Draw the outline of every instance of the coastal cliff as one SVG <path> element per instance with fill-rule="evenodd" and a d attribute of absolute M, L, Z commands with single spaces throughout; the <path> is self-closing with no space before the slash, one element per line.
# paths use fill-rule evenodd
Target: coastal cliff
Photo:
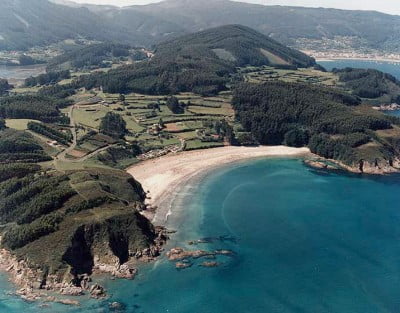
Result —
<path fill-rule="evenodd" d="M 313 158 L 304 160 L 304 163 L 312 167 L 320 169 L 333 170 L 344 170 L 352 173 L 359 174 L 371 174 L 375 175 L 390 174 L 400 173 L 400 159 L 398 158 L 393 159 L 389 160 L 383 159 L 377 159 L 373 161 L 361 160 L 357 163 L 350 165 L 341 162 L 336 160 L 317 157 Z"/>
<path fill-rule="evenodd" d="M 145 194 L 140 184 L 129 175 L 115 170 L 92 169 L 84 171 L 73 171 L 61 176 L 72 191 L 70 197 L 64 197 L 57 207 L 53 207 L 44 214 L 32 214 L 36 217 L 29 223 L 10 213 L 19 207 L 11 208 L 9 204 L 14 203 L 25 194 L 35 194 L 31 200 L 21 203 L 25 212 L 32 202 L 36 204 L 35 209 L 39 212 L 45 200 L 40 198 L 49 192 L 48 183 L 57 176 L 36 172 L 36 178 L 30 177 L 33 181 L 18 191 L 10 193 L 3 198 L 0 205 L 1 218 L 4 223 L 1 230 L 1 244 L 0 259 L 1 269 L 9 272 L 11 281 L 19 287 L 18 294 L 29 300 L 47 299 L 46 291 L 53 291 L 65 296 L 74 296 L 89 294 L 95 298 L 103 298 L 107 292 L 99 285 L 94 282 L 93 274 L 108 273 L 114 277 L 132 279 L 137 272 L 137 264 L 154 260 L 160 253 L 167 238 L 166 230 L 161 227 L 154 227 L 149 220 L 140 213 L 144 206 Z M 12 183 L 20 182 L 20 186 L 22 177 Z M 3 194 L 7 189 L 3 183 Z M 52 197 L 52 203 L 56 202 Z"/>

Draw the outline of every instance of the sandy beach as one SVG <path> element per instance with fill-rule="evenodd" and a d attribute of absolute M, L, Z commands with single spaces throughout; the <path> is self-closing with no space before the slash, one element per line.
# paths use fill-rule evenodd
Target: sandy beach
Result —
<path fill-rule="evenodd" d="M 294 148 L 283 146 L 238 147 L 230 146 L 226 147 L 203 150 L 199 150 L 167 155 L 156 159 L 147 160 L 127 169 L 127 172 L 142 184 L 144 190 L 149 193 L 147 203 L 152 206 L 157 208 L 157 223 L 162 223 L 162 219 L 166 219 L 168 215 L 168 203 L 171 203 L 171 191 L 177 191 L 189 181 L 197 176 L 206 174 L 213 169 L 232 163 L 255 158 L 287 156 L 291 157 L 306 155 L 310 153 L 309 148 Z M 150 214 L 146 216 L 154 221 L 156 215 Z"/>

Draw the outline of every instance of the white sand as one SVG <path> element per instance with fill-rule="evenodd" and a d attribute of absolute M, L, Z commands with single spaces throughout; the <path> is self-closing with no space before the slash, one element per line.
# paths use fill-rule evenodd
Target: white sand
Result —
<path fill-rule="evenodd" d="M 300 156 L 310 154 L 309 148 L 292 148 L 284 146 L 237 147 L 229 146 L 225 147 L 203 150 L 199 150 L 168 155 L 155 159 L 145 161 L 131 167 L 126 171 L 140 182 L 150 198 L 147 202 L 150 206 L 157 207 L 157 215 L 168 216 L 168 209 L 163 206 L 171 196 L 171 191 L 177 191 L 190 180 L 197 176 L 208 172 L 217 167 L 242 160 L 265 157 L 290 156 Z M 146 215 L 153 220 L 153 215 Z"/>

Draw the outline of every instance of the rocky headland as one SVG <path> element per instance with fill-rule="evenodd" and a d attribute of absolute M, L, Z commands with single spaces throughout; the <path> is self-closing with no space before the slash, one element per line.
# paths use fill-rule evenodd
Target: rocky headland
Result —
<path fill-rule="evenodd" d="M 305 159 L 304 162 L 307 165 L 314 168 L 327 170 L 334 171 L 346 171 L 351 173 L 360 174 L 382 175 L 387 174 L 393 174 L 400 173 L 400 159 L 396 158 L 393 160 L 377 159 L 373 161 L 364 160 L 360 160 L 357 164 L 349 165 L 344 163 L 337 160 L 321 158 L 322 157 L 314 157 L 316 158 Z"/>

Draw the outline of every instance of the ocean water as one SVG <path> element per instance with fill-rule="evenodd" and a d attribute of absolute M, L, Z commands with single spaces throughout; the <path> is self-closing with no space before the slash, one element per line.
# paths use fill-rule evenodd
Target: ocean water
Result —
<path fill-rule="evenodd" d="M 333 60 L 331 61 L 318 61 L 318 63 L 325 67 L 327 70 L 331 70 L 334 68 L 338 68 L 340 69 L 348 67 L 359 68 L 366 68 L 375 69 L 391 74 L 400 80 L 400 62 L 394 62 L 374 61 L 352 60 Z"/>
<path fill-rule="evenodd" d="M 400 309 L 400 176 L 374 177 L 322 172 L 305 167 L 300 159 L 268 159 L 248 162 L 230 166 L 213 172 L 199 182 L 188 185 L 176 201 L 168 226 L 178 230 L 169 243 L 169 247 L 180 246 L 192 249 L 232 249 L 236 254 L 232 257 L 217 257 L 222 266 L 215 268 L 205 268 L 197 266 L 203 261 L 198 259 L 191 268 L 179 271 L 174 268 L 174 264 L 164 259 L 142 268 L 139 276 L 134 281 L 118 280 L 104 280 L 104 284 L 111 295 L 111 299 L 101 302 L 83 300 L 82 306 L 78 308 L 55 305 L 41 309 L 38 304 L 27 304 L 16 298 L 4 295 L 10 287 L 6 284 L 0 299 L 0 312 L 110 312 L 108 305 L 114 300 L 124 304 L 125 312 L 152 313 L 170 312 L 175 313 L 229 313 L 236 312 L 263 313 L 268 312 L 291 313 L 370 313 L 397 313 Z M 215 240 L 211 243 L 189 246 L 187 241 L 207 237 L 227 236 L 228 240 Z M 5 276 L 0 276 L 2 288 Z"/>
<path fill-rule="evenodd" d="M 360 68 L 365 68 L 376 69 L 390 74 L 394 76 L 400 80 L 400 62 L 392 62 L 374 61 L 352 60 L 334 60 L 330 61 L 318 61 L 318 63 L 325 67 L 329 71 L 335 68 L 341 69 L 347 67 Z M 388 111 L 384 113 L 400 117 L 400 110 L 396 111 Z"/>

